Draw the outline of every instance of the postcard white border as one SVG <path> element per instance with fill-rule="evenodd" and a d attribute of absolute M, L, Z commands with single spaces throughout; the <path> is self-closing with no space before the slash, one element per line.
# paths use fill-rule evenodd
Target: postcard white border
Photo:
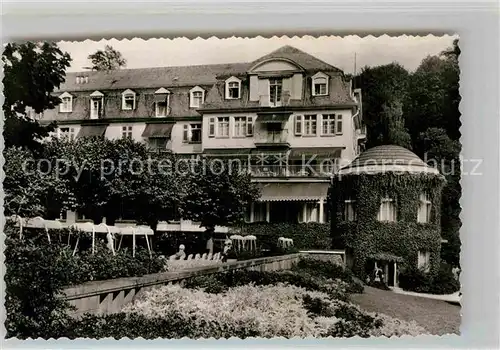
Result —
<path fill-rule="evenodd" d="M 1 341 L 4 348 L 115 348 L 130 347 L 221 348 L 252 347 L 252 348 L 317 346 L 326 348 L 360 346 L 372 348 L 435 348 L 439 347 L 462 348 L 499 348 L 499 266 L 500 247 L 499 222 L 499 112 L 500 50 L 498 8 L 494 1 L 481 2 L 473 1 L 412 2 L 404 1 L 351 3 L 347 2 L 283 2 L 273 1 L 246 3 L 239 1 L 214 2 L 210 1 L 176 3 L 154 2 L 99 2 L 91 0 L 84 2 L 19 2 L 3 4 L 2 42 L 27 39 L 77 40 L 111 38 L 189 37 L 210 37 L 296 35 L 397 35 L 458 34 L 460 38 L 461 97 L 463 157 L 467 159 L 482 159 L 481 176 L 463 176 L 461 253 L 463 296 L 461 336 L 426 337 L 391 339 L 380 338 L 335 340 L 331 339 L 279 340 L 252 339 L 243 341 L 235 338 L 227 341 L 162 340 L 150 341 L 79 340 L 75 341 L 66 340 Z M 4 282 L 1 278 L 2 305 L 4 301 Z M 2 333 L 5 315 L 2 309 Z M 3 134 L 0 145 L 3 150 Z"/>

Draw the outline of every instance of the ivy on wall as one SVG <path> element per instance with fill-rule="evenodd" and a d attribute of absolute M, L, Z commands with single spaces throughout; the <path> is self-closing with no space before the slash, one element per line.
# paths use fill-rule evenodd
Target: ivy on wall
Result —
<path fill-rule="evenodd" d="M 331 211 L 331 221 L 332 243 L 333 248 L 344 248 L 352 252 L 354 261 L 353 272 L 364 278 L 364 271 L 367 260 L 375 254 L 386 253 L 401 257 L 405 260 L 403 267 L 417 265 L 418 251 L 430 251 L 430 274 L 438 273 L 440 262 L 441 236 L 440 219 L 441 191 L 444 185 L 443 176 L 423 173 L 417 174 L 389 172 L 375 174 L 354 174 L 344 175 L 333 179 L 329 194 L 329 200 Z M 396 201 L 397 217 L 396 222 L 378 222 L 377 216 L 382 198 L 387 195 Z M 420 202 L 420 196 L 423 192 L 427 194 L 431 204 L 431 215 L 428 223 L 418 223 L 417 218 Z M 346 221 L 344 217 L 345 200 L 355 200 L 354 207 L 356 215 L 355 221 Z"/>

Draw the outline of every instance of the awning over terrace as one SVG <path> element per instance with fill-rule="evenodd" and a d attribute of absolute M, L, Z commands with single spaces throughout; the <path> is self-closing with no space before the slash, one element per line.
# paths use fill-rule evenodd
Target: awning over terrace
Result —
<path fill-rule="evenodd" d="M 170 138 L 173 126 L 173 124 L 169 123 L 149 123 L 151 124 L 147 124 L 145 129 L 143 133 L 142 132 L 142 137 L 151 138 Z"/>
<path fill-rule="evenodd" d="M 232 157 L 230 156 L 237 157 L 246 156 L 250 153 L 251 149 L 245 148 L 219 148 L 215 149 L 205 149 L 203 152 L 204 155 L 210 157 Z"/>
<path fill-rule="evenodd" d="M 306 148 L 293 148 L 290 154 L 290 158 L 296 158 L 300 159 L 304 156 L 308 158 L 315 156 L 321 158 L 327 158 L 331 159 L 336 158 L 340 158 L 343 147 L 310 147 Z"/>
<path fill-rule="evenodd" d="M 77 137 L 87 137 L 100 136 L 104 136 L 105 133 L 107 128 L 107 127 L 106 123 L 105 125 L 82 125 L 79 132 Z"/>
<path fill-rule="evenodd" d="M 266 201 L 311 201 L 315 200 L 326 199 L 329 187 L 329 183 L 269 183 L 260 185 L 261 195 L 259 201 L 265 202 Z"/>

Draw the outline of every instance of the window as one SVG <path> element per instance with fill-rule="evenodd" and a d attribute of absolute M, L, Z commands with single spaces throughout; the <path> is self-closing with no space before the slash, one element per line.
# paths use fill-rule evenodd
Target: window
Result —
<path fill-rule="evenodd" d="M 314 83 L 314 94 L 315 96 L 326 95 L 327 93 L 327 91 L 326 78 L 317 78 Z"/>
<path fill-rule="evenodd" d="M 237 137 L 246 137 L 247 133 L 247 118 L 245 117 L 235 117 L 234 120 L 234 136 Z"/>
<path fill-rule="evenodd" d="M 190 90 L 190 107 L 193 108 L 197 108 L 201 107 L 204 102 L 204 90 L 200 87 L 198 86 Z"/>
<path fill-rule="evenodd" d="M 210 118 L 209 121 L 209 137 L 215 137 L 215 118 Z"/>
<path fill-rule="evenodd" d="M 155 113 L 156 117 L 166 117 L 169 113 L 169 109 L 170 91 L 164 88 L 161 88 L 156 91 L 155 92 L 154 96 L 155 102 Z"/>
<path fill-rule="evenodd" d="M 427 223 L 430 221 L 431 209 L 431 202 L 427 194 L 421 194 L 419 200 L 419 206 L 417 216 L 417 222 L 422 223 Z"/>
<path fill-rule="evenodd" d="M 424 270 L 424 272 L 429 272 L 430 270 L 430 252 L 426 251 L 418 251 L 418 256 L 417 267 L 420 269 Z"/>
<path fill-rule="evenodd" d="M 194 123 L 196 124 L 185 124 L 183 127 L 183 142 L 185 142 L 200 143 L 202 135 L 201 136 L 202 125 L 198 123 Z"/>
<path fill-rule="evenodd" d="M 337 115 L 336 118 L 336 134 L 338 135 L 342 135 L 343 131 L 342 133 L 342 115 Z"/>
<path fill-rule="evenodd" d="M 59 138 L 66 138 L 70 140 L 74 140 L 75 138 L 75 128 L 71 127 L 61 127 L 63 128 L 59 128 Z"/>
<path fill-rule="evenodd" d="M 356 220 L 355 203 L 357 201 L 353 200 L 345 200 L 344 219 L 346 221 L 354 221 Z"/>
<path fill-rule="evenodd" d="M 381 203 L 378 215 L 378 221 L 381 221 L 392 222 L 396 221 L 397 216 L 396 205 L 394 200 L 393 199 L 386 196 L 387 197 L 385 197 L 381 199 Z"/>
<path fill-rule="evenodd" d="M 247 136 L 252 136 L 253 134 L 253 117 L 247 117 L 247 132 Z"/>
<path fill-rule="evenodd" d="M 327 114 L 322 116 L 322 135 L 326 135 L 330 136 L 335 135 L 335 115 L 333 114 Z"/>
<path fill-rule="evenodd" d="M 229 137 L 229 117 L 218 117 L 217 120 L 217 136 L 220 137 Z"/>
<path fill-rule="evenodd" d="M 126 90 L 122 95 L 122 110 L 134 110 L 135 108 L 135 97 L 136 97 L 135 93 L 131 90 Z"/>
<path fill-rule="evenodd" d="M 319 219 L 319 207 L 318 203 L 305 203 L 304 206 L 302 216 L 302 222 L 317 222 Z"/>
<path fill-rule="evenodd" d="M 304 118 L 304 135 L 308 135 L 311 136 L 316 135 L 317 129 L 317 116 L 315 115 L 305 115 Z"/>
<path fill-rule="evenodd" d="M 228 97 L 231 99 L 237 99 L 239 98 L 240 90 L 239 83 L 235 82 L 232 82 L 228 84 Z"/>
<path fill-rule="evenodd" d="M 226 94 L 226 99 L 239 99 L 241 96 L 241 80 L 233 76 L 226 80 L 226 91 L 225 96 Z"/>
<path fill-rule="evenodd" d="M 269 81 L 270 101 L 270 105 L 273 106 L 277 106 L 281 105 L 282 91 L 282 79 L 270 79 Z"/>
<path fill-rule="evenodd" d="M 193 142 L 200 143 L 202 140 L 202 124 L 197 123 L 195 124 L 190 124 L 191 132 L 191 142 Z"/>
<path fill-rule="evenodd" d="M 156 117 L 164 117 L 168 115 L 168 104 L 167 100 L 163 101 L 159 101 L 155 102 L 156 106 Z"/>
<path fill-rule="evenodd" d="M 59 106 L 59 111 L 63 113 L 67 113 L 72 112 L 72 95 L 71 95 L 68 93 L 63 93 L 60 97 L 61 101 L 61 103 Z"/>
<path fill-rule="evenodd" d="M 302 135 L 303 131 L 303 116 L 299 115 L 296 115 L 295 118 L 295 135 L 299 136 Z"/>
<path fill-rule="evenodd" d="M 328 95 L 328 75 L 327 75 L 323 73 L 319 72 L 313 76 L 312 79 L 312 95 L 315 96 L 323 96 Z"/>
<path fill-rule="evenodd" d="M 91 107 L 90 118 L 93 119 L 97 119 L 101 117 L 102 115 L 102 105 L 103 103 L 102 98 L 92 98 L 91 101 Z"/>
<path fill-rule="evenodd" d="M 149 145 L 150 149 L 159 151 L 166 150 L 167 143 L 168 139 L 166 138 L 149 138 Z"/>
<path fill-rule="evenodd" d="M 133 132 L 132 134 L 133 127 L 131 126 L 123 126 L 122 129 L 122 138 L 132 138 Z"/>

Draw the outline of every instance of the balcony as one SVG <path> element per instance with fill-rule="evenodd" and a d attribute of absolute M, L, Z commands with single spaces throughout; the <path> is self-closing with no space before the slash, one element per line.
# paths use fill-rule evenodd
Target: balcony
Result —
<path fill-rule="evenodd" d="M 312 165 L 310 167 L 306 165 L 250 165 L 250 174 L 255 177 L 292 177 L 296 178 L 305 177 L 327 178 L 332 176 L 337 170 L 336 168 L 332 169 L 320 169 L 318 166 Z"/>
<path fill-rule="evenodd" d="M 288 130 L 271 131 L 267 130 L 257 133 L 254 137 L 254 142 L 256 147 L 269 146 L 289 146 L 288 137 Z"/>

